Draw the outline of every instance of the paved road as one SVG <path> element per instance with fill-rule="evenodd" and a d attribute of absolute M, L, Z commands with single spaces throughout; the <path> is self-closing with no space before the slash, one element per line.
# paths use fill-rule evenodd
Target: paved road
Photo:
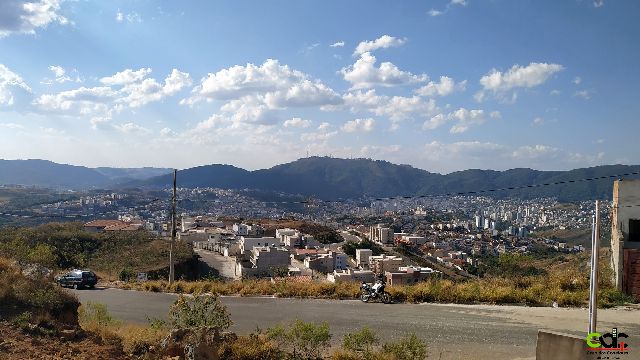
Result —
<path fill-rule="evenodd" d="M 231 330 L 244 334 L 250 333 L 258 327 L 263 328 L 298 318 L 307 321 L 328 322 L 332 330 L 334 343 L 338 344 L 345 333 L 355 330 L 366 324 L 377 331 L 382 339 L 396 338 L 412 331 L 428 342 L 432 359 L 534 359 L 537 329 L 544 328 L 582 335 L 586 326 L 587 309 L 577 309 L 530 308 L 513 306 L 418 304 L 365 304 L 357 301 L 224 297 L 223 301 L 228 308 L 234 323 Z M 145 323 L 148 317 L 164 317 L 176 296 L 172 294 L 150 293 L 112 289 L 74 291 L 82 302 L 90 301 L 104 303 L 114 317 L 130 322 Z M 599 329 L 609 329 L 614 326 L 630 335 L 629 345 L 640 350 L 640 310 L 610 309 L 598 311 Z"/>

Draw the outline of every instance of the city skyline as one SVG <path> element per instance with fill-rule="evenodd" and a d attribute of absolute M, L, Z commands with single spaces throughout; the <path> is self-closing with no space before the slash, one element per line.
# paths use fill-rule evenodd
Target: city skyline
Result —
<path fill-rule="evenodd" d="M 605 164 L 640 164 L 632 135 L 640 129 L 635 117 L 640 107 L 631 100 L 637 96 L 638 23 L 634 22 L 640 6 L 630 1 L 509 2 L 460 0 L 421 2 L 324 2 L 320 4 L 231 2 L 178 4 L 149 1 L 100 3 L 53 0 L 30 2 L 15 0 L 1 5 L 0 28 L 0 159 L 40 158 L 62 163 L 89 166 L 140 167 L 144 166 L 185 168 L 222 162 L 250 170 L 270 167 L 310 155 L 380 159 L 441 173 L 473 168 L 501 170 L 518 167 L 546 170 L 563 170 Z"/>

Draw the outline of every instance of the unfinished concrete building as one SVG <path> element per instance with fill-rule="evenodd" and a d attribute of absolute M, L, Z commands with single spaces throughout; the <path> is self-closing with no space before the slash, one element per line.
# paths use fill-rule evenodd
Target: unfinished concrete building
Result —
<path fill-rule="evenodd" d="M 640 180 L 618 180 L 614 182 L 613 191 L 611 242 L 611 248 L 612 252 L 611 263 L 614 274 L 614 279 L 617 289 L 640 299 Z"/>

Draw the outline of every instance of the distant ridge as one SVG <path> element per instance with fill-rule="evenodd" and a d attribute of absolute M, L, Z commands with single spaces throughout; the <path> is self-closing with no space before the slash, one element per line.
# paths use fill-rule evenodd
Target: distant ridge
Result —
<path fill-rule="evenodd" d="M 502 171 L 471 169 L 443 175 L 405 165 L 398 165 L 385 161 L 365 159 L 345 159 L 326 157 L 308 157 L 267 169 L 249 171 L 230 165 L 213 164 L 178 171 L 178 183 L 181 188 L 212 187 L 232 189 L 252 189 L 317 197 L 323 199 L 431 195 L 484 190 L 564 181 L 640 171 L 640 165 L 607 165 L 563 171 L 543 171 L 521 168 Z M 157 188 L 169 187 L 172 180 L 171 169 L 143 168 L 120 169 L 116 168 L 92 168 L 59 164 L 43 160 L 0 160 L 0 184 L 15 184 L 35 186 L 77 189 L 86 188 L 122 188 L 126 187 Z M 554 186 L 530 188 L 511 191 L 492 192 L 493 197 L 516 197 L 525 199 L 537 197 L 556 197 L 562 201 L 575 201 L 593 199 L 611 199 L 613 178 Z"/>
<path fill-rule="evenodd" d="M 78 189 L 85 188 L 99 188 L 112 187 L 119 183 L 135 180 L 143 180 L 170 172 L 170 169 L 154 168 L 111 168 L 107 167 L 93 168 L 56 163 L 51 161 L 35 159 L 21 160 L 0 160 L 0 184 L 7 185 L 19 185 L 58 188 Z"/>
<path fill-rule="evenodd" d="M 213 187 L 239 189 L 248 188 L 313 196 L 324 199 L 403 196 L 430 195 L 484 190 L 572 180 L 640 171 L 640 165 L 607 165 L 563 171 L 543 171 L 521 168 L 502 171 L 473 169 L 455 172 L 445 175 L 433 173 L 406 165 L 398 165 L 385 161 L 365 159 L 344 159 L 325 157 L 309 157 L 261 170 L 249 171 L 229 165 L 209 165 L 178 171 L 178 183 L 183 187 Z M 576 201 L 594 199 L 611 199 L 613 179 L 601 180 L 554 186 L 523 189 L 508 192 L 503 191 L 490 194 L 499 197 L 516 197 L 525 199 L 539 197 L 555 197 L 562 201 Z M 129 186 L 168 187 L 171 183 L 172 175 L 165 175 L 142 181 L 132 182 Z"/>

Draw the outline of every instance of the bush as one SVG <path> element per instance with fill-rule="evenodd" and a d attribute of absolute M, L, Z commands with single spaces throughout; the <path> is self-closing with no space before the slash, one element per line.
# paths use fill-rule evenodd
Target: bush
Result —
<path fill-rule="evenodd" d="M 387 343 L 383 345 L 383 352 L 392 356 L 394 360 L 422 360 L 427 358 L 427 346 L 425 342 L 421 340 L 414 334 L 411 334 L 396 342 Z"/>
<path fill-rule="evenodd" d="M 328 324 L 325 322 L 318 325 L 311 322 L 307 323 L 297 319 L 286 327 L 282 325 L 278 325 L 265 331 L 269 340 L 277 341 L 278 347 L 287 349 L 290 359 L 294 360 L 308 360 L 319 359 L 323 348 L 328 346 L 331 338 Z"/>
<path fill-rule="evenodd" d="M 225 330 L 230 327 L 232 323 L 226 308 L 219 300 L 217 296 L 205 295 L 196 295 L 192 297 L 181 296 L 170 308 L 169 315 L 169 324 L 174 329 L 214 328 L 218 330 Z"/>
<path fill-rule="evenodd" d="M 378 344 L 379 340 L 375 333 L 368 326 L 364 326 L 362 329 L 353 333 L 349 333 L 344 336 L 342 347 L 349 352 L 355 353 L 360 355 L 360 358 L 365 360 L 372 359 L 374 346 Z"/>

